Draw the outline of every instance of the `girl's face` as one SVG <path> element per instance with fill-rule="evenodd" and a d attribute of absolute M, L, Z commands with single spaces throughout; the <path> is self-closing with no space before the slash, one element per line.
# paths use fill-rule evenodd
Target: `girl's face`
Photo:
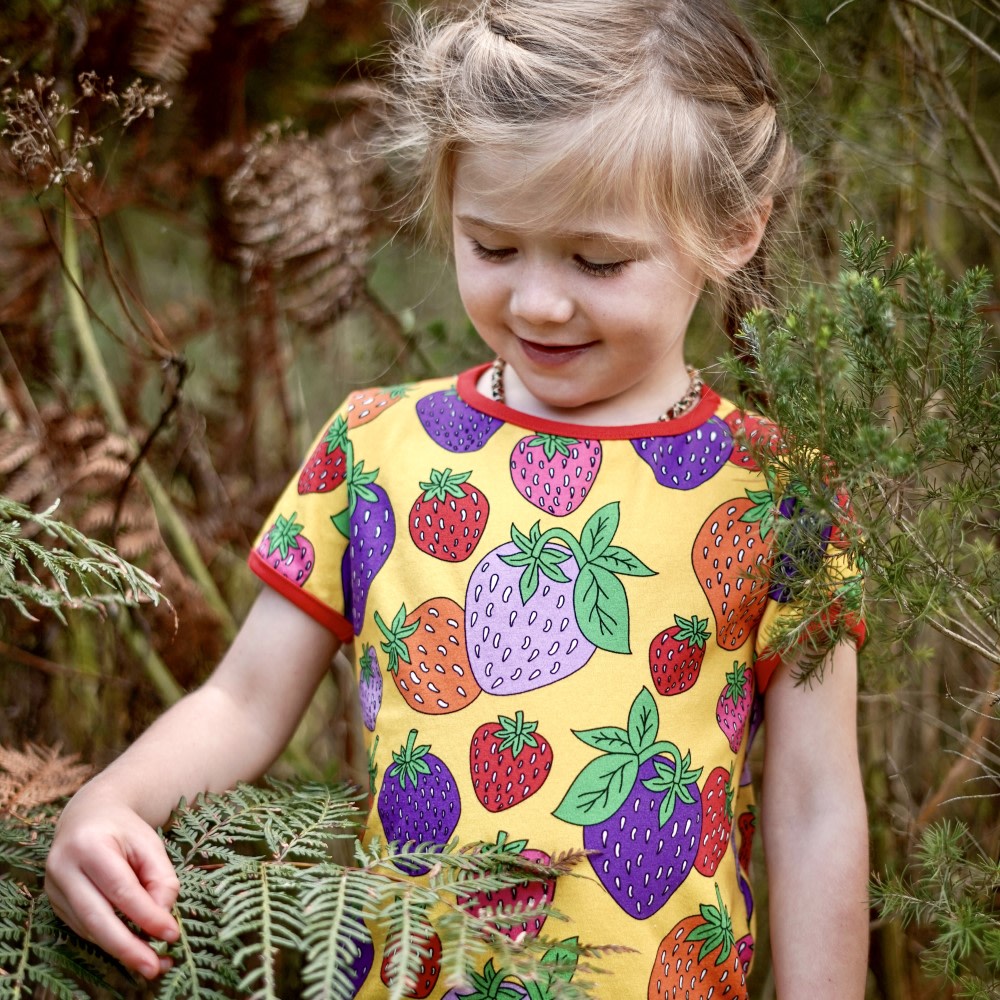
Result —
<path fill-rule="evenodd" d="M 614 205 L 582 206 L 555 230 L 535 223 L 547 215 L 547 191 L 516 181 L 526 171 L 523 154 L 469 151 L 457 156 L 453 200 L 453 239 L 459 289 L 467 314 L 485 343 L 508 363 L 505 381 L 506 403 L 520 410 L 553 419 L 598 425 L 651 422 L 682 395 L 688 385 L 683 348 L 686 329 L 703 287 L 704 275 L 695 263 L 619 198 Z"/>

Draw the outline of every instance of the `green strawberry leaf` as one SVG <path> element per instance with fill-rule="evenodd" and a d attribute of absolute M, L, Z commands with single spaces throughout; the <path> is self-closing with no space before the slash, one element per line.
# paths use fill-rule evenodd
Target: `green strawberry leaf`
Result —
<path fill-rule="evenodd" d="M 620 727 L 607 726 L 586 730 L 572 730 L 573 734 L 585 744 L 605 752 L 614 753 L 633 753 L 634 749 L 630 744 L 628 732 Z"/>
<path fill-rule="evenodd" d="M 628 601 L 624 586 L 615 574 L 599 566 L 588 563 L 582 567 L 575 583 L 573 592 L 575 616 L 579 627 L 587 639 L 596 646 L 608 652 L 630 654 Z"/>
<path fill-rule="evenodd" d="M 332 515 L 330 519 L 337 531 L 345 538 L 350 539 L 350 520 L 351 514 L 350 505 L 336 515 Z"/>
<path fill-rule="evenodd" d="M 569 577 L 560 569 L 560 564 L 571 558 L 572 553 L 567 549 L 545 544 L 538 556 L 539 567 L 544 574 L 554 581 L 560 583 L 569 582 Z"/>
<path fill-rule="evenodd" d="M 581 533 L 580 542 L 588 562 L 593 560 L 604 552 L 611 543 L 620 521 L 620 512 L 618 502 L 612 502 L 601 507 L 588 519 Z"/>
<path fill-rule="evenodd" d="M 639 761 L 634 753 L 610 753 L 587 764 L 573 782 L 562 801 L 553 813 L 556 818 L 573 825 L 586 826 L 601 823 L 610 818 L 626 801 L 638 778 Z"/>
<path fill-rule="evenodd" d="M 647 688 L 643 687 L 633 702 L 630 708 L 628 723 L 628 738 L 633 751 L 638 755 L 654 743 L 659 725 L 659 714 L 655 701 Z"/>
<path fill-rule="evenodd" d="M 721 965 L 727 960 L 735 943 L 731 919 L 722 899 L 718 884 L 715 884 L 718 907 L 703 903 L 699 909 L 704 922 L 691 930 L 686 938 L 690 941 L 703 941 L 698 954 L 698 963 L 703 963 L 712 952 L 718 949 L 720 953 L 715 962 L 716 965 Z"/>
<path fill-rule="evenodd" d="M 323 440 L 326 445 L 326 453 L 329 455 L 338 448 L 346 452 L 348 440 L 348 430 L 346 421 L 342 416 L 338 416 L 328 430 Z"/>
<path fill-rule="evenodd" d="M 617 574 L 637 577 L 658 575 L 627 549 L 616 546 L 608 546 L 601 554 L 592 558 L 589 562 Z"/>
<path fill-rule="evenodd" d="M 759 523 L 759 536 L 763 539 L 769 535 L 774 525 L 776 510 L 773 494 L 769 490 L 757 491 L 747 489 L 745 492 L 747 497 L 754 505 L 741 516 L 740 520 L 747 523 Z"/>

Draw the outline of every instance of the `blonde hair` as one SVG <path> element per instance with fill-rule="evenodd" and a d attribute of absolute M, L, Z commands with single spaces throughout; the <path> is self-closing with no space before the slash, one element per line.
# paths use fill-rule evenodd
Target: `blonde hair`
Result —
<path fill-rule="evenodd" d="M 626 193 L 632 207 L 695 258 L 725 289 L 728 328 L 749 308 L 767 301 L 767 262 L 773 229 L 794 183 L 796 156 L 777 114 L 777 88 L 761 50 L 726 0 L 483 0 L 443 15 L 414 14 L 395 52 L 395 82 L 389 141 L 394 161 L 411 179 L 411 212 L 428 217 L 433 233 L 449 235 L 455 157 L 464 149 L 518 148 L 528 155 L 528 172 L 520 181 L 554 182 L 545 223 L 557 224 L 583 202 Z M 760 248 L 747 265 L 732 273 L 724 253 L 773 204 Z"/>

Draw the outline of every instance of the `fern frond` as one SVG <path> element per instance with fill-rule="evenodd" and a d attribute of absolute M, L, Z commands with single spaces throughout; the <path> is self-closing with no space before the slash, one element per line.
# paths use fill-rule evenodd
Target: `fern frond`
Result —
<path fill-rule="evenodd" d="M 238 942 L 232 963 L 242 973 L 239 984 L 240 993 L 254 1000 L 278 1000 L 275 963 L 282 949 L 297 951 L 301 944 L 302 914 L 297 891 L 298 887 L 297 870 L 289 866 L 251 860 L 244 862 L 235 862 L 225 869 L 226 878 L 218 878 L 218 895 L 222 918 L 219 939 L 225 943 Z"/>
<path fill-rule="evenodd" d="M 174 911 L 180 930 L 180 938 L 170 952 L 175 964 L 161 979 L 158 986 L 158 1000 L 227 1000 L 229 988 L 235 988 L 239 980 L 233 969 L 233 943 L 220 940 L 219 927 L 221 918 L 215 877 L 199 871 L 180 871 L 181 890 Z"/>
<path fill-rule="evenodd" d="M 305 919 L 303 939 L 306 962 L 303 972 L 304 1000 L 351 1000 L 364 976 L 360 974 L 366 964 L 370 967 L 373 957 L 371 936 L 361 916 L 366 905 L 366 887 L 356 874 L 341 868 L 337 874 L 321 869 L 312 873 L 307 881 L 311 883 L 302 899 L 302 908 Z"/>
<path fill-rule="evenodd" d="M 434 894 L 415 883 L 396 895 L 384 912 L 383 919 L 392 929 L 386 940 L 385 953 L 387 959 L 385 976 L 389 985 L 389 1000 L 401 1000 L 413 991 L 413 986 L 422 966 L 422 960 L 429 952 L 430 941 L 436 934 L 428 916 L 429 906 L 433 904 Z"/>
<path fill-rule="evenodd" d="M 335 837 L 356 837 L 362 828 L 364 817 L 357 803 L 359 794 L 346 787 L 334 787 L 315 782 L 296 786 L 272 781 L 271 786 L 283 799 L 281 808 L 269 814 L 263 830 L 266 843 L 275 861 L 320 863 L 328 860 L 330 840 Z"/>

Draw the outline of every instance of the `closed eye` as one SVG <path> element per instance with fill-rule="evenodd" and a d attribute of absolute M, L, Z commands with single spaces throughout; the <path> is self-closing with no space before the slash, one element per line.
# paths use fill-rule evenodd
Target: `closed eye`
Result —
<path fill-rule="evenodd" d="M 483 260 L 495 262 L 505 260 L 514 255 L 517 251 L 513 248 L 493 248 L 485 246 L 475 239 L 470 238 L 470 242 L 473 254 L 477 257 Z"/>
<path fill-rule="evenodd" d="M 596 263 L 577 255 L 573 257 L 575 264 L 579 270 L 586 274 L 598 277 L 614 277 L 623 272 L 630 260 L 625 260 L 603 263 Z"/>

